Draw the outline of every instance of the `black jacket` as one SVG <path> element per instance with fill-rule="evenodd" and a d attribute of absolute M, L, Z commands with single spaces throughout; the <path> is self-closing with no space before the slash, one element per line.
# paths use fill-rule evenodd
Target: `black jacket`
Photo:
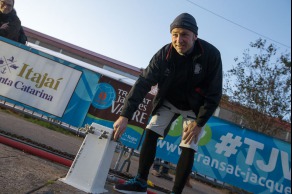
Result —
<path fill-rule="evenodd" d="M 195 43 L 195 50 L 192 59 L 193 72 L 189 79 L 188 90 L 188 100 L 191 107 L 197 116 L 197 123 L 199 127 L 205 125 L 218 106 L 222 95 L 222 64 L 220 52 L 211 44 L 199 38 Z M 168 90 L 171 86 L 172 80 L 176 72 L 174 66 L 172 58 L 173 52 L 177 51 L 169 44 L 158 51 L 151 60 L 149 65 L 139 77 L 129 94 L 126 101 L 121 115 L 131 119 L 133 114 L 145 96 L 150 90 L 152 86 L 158 85 L 158 92 L 153 103 L 153 110 L 152 114 L 154 114 L 161 105 L 166 96 Z"/>
<path fill-rule="evenodd" d="M 18 41 L 20 29 L 21 29 L 21 22 L 16 14 L 16 11 L 13 9 L 10 13 L 6 14 L 4 14 L 0 13 L 0 36 L 16 41 Z"/>

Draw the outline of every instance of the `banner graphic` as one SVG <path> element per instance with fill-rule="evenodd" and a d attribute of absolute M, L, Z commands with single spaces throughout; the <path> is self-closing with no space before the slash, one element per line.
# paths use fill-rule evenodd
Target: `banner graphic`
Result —
<path fill-rule="evenodd" d="M 117 120 L 123 108 L 125 100 L 132 86 L 126 84 L 105 76 L 102 76 L 99 81 L 96 93 L 88 112 L 88 114 L 85 120 L 84 124 L 90 124 L 93 122 L 95 122 L 106 126 L 112 128 L 115 120 Z M 136 149 L 138 148 L 145 128 L 148 122 L 150 114 L 152 109 L 152 105 L 153 95 L 149 94 L 144 98 L 142 103 L 139 105 L 138 109 L 134 114 L 131 121 L 130 121 L 127 129 L 122 136 L 120 140 L 124 145 L 131 148 Z"/>
<path fill-rule="evenodd" d="M 0 42 L 0 95 L 10 99 L 14 100 L 56 116 L 61 117 L 63 114 L 73 93 L 82 73 L 79 71 L 55 62 L 46 58 L 33 54 L 28 51 L 18 48 L 4 42 Z"/>
<path fill-rule="evenodd" d="M 242 129 L 241 127 L 214 117 L 212 117 L 205 128 L 205 133 L 199 144 L 199 149 L 195 156 L 194 161 L 193 171 L 198 173 L 258 194 L 279 193 L 287 194 L 291 192 L 291 145 L 287 143 L 259 133 L 246 129 Z M 175 164 L 177 164 L 181 151 L 179 144 L 181 140 L 182 124 L 182 119 L 178 118 L 173 124 L 167 137 L 158 141 L 157 146 L 157 157 Z"/>

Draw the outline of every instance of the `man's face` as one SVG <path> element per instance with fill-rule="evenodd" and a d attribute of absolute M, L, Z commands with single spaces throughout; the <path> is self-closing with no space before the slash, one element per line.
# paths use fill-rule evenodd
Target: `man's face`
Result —
<path fill-rule="evenodd" d="M 172 37 L 172 44 L 173 46 L 180 55 L 184 55 L 193 48 L 195 42 L 197 38 L 197 35 L 191 31 L 186 29 L 180 28 L 174 28 L 171 33 Z"/>
<path fill-rule="evenodd" d="M 0 12 L 4 14 L 6 14 L 10 13 L 13 9 L 13 5 L 14 1 L 12 0 L 0 0 Z"/>

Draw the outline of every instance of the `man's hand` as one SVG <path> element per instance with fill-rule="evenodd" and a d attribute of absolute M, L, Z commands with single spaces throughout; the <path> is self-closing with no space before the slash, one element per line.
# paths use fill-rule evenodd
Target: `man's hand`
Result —
<path fill-rule="evenodd" d="M 202 128 L 196 125 L 198 124 L 194 121 L 188 125 L 184 130 L 184 134 L 183 139 L 184 140 L 186 144 L 191 144 L 193 140 L 195 144 L 196 142 L 197 144 L 199 134 L 201 133 Z"/>
<path fill-rule="evenodd" d="M 114 128 L 113 137 L 112 137 L 114 141 L 117 141 L 122 135 L 125 131 L 127 127 L 128 122 L 128 118 L 121 116 L 116 120 L 116 121 L 113 126 Z"/>

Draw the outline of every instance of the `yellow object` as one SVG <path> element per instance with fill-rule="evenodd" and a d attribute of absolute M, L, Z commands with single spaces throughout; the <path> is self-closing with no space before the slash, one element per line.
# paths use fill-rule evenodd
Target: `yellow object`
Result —
<path fill-rule="evenodd" d="M 154 185 L 152 181 L 148 180 L 147 182 L 148 186 L 154 187 Z"/>

